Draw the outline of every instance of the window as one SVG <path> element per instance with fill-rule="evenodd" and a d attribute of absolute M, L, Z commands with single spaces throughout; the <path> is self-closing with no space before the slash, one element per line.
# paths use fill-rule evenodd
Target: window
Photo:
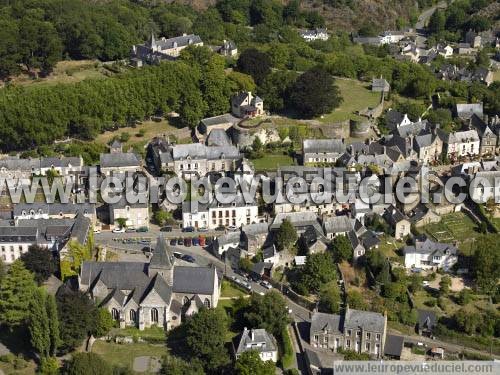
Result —
<path fill-rule="evenodd" d="M 359 329 L 356 333 L 356 337 L 361 337 L 361 332 Z"/>
<path fill-rule="evenodd" d="M 351 336 L 352 335 L 352 331 L 350 330 L 348 330 L 347 333 L 348 336 Z"/>
<path fill-rule="evenodd" d="M 317 342 L 318 342 L 319 338 L 319 335 L 314 335 L 314 341 Z"/>
<path fill-rule="evenodd" d="M 190 299 L 186 296 L 183 298 L 183 304 L 186 305 L 190 303 Z"/>
<path fill-rule="evenodd" d="M 370 350 L 370 344 L 368 341 L 365 345 L 365 349 L 368 353 Z"/>
<path fill-rule="evenodd" d="M 117 309 L 115 308 L 113 308 L 111 312 L 111 313 L 113 320 L 118 320 L 119 318 L 119 313 Z"/>
<path fill-rule="evenodd" d="M 366 334 L 366 339 L 370 340 L 371 338 L 371 334 L 372 333 L 368 332 Z"/>
<path fill-rule="evenodd" d="M 351 346 L 351 340 L 347 339 L 346 342 L 346 346 L 349 350 Z"/>
<path fill-rule="evenodd" d="M 154 323 L 158 323 L 158 310 L 155 308 L 154 307 L 151 311 L 151 321 Z"/>
<path fill-rule="evenodd" d="M 135 323 L 136 321 L 136 311 L 133 309 L 131 309 L 129 313 L 130 321 L 131 321 Z"/>
<path fill-rule="evenodd" d="M 206 308 L 210 308 L 210 302 L 208 298 L 205 298 L 204 303 L 203 303 Z"/>
<path fill-rule="evenodd" d="M 379 341 L 380 339 L 380 334 L 376 334 L 376 340 Z"/>

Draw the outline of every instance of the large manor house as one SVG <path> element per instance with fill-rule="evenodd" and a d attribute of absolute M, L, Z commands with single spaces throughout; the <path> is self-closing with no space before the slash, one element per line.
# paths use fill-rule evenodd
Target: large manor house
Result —
<path fill-rule="evenodd" d="M 87 261 L 83 263 L 79 278 L 79 287 L 81 291 L 88 292 L 93 299 L 109 310 L 113 318 L 120 323 L 120 327 L 131 326 L 137 327 L 141 330 L 153 326 L 160 326 L 169 329 L 179 325 L 185 317 L 191 316 L 204 307 L 209 308 L 216 307 L 219 299 L 221 286 L 221 276 L 213 266 L 202 267 L 196 266 L 178 266 L 164 238 L 160 236 L 150 262 L 97 262 Z"/>

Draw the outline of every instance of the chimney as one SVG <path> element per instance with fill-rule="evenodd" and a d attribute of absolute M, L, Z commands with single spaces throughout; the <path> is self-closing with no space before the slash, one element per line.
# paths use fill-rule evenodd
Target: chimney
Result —
<path fill-rule="evenodd" d="M 250 336 L 252 341 L 253 341 L 255 340 L 254 329 L 251 329 L 250 332 Z"/>

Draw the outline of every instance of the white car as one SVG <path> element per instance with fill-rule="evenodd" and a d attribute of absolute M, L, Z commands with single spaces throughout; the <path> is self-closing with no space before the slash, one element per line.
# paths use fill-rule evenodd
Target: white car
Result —
<path fill-rule="evenodd" d="M 99 228 L 94 228 L 93 231 L 94 234 L 100 234 L 101 233 L 101 229 Z"/>
<path fill-rule="evenodd" d="M 262 286 L 267 289 L 272 289 L 272 285 L 267 281 L 263 281 L 259 284 Z"/>
<path fill-rule="evenodd" d="M 124 228 L 114 228 L 112 232 L 115 233 L 125 233 L 126 229 Z"/>
<path fill-rule="evenodd" d="M 234 226 L 229 226 L 226 228 L 230 231 L 234 231 L 238 230 L 238 227 Z"/>

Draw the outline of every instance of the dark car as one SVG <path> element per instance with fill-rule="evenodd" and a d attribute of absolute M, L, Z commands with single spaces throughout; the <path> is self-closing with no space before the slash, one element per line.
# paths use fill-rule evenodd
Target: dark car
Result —
<path fill-rule="evenodd" d="M 198 238 L 194 237 L 192 240 L 192 244 L 193 246 L 197 246 L 199 245 L 199 241 Z"/>
<path fill-rule="evenodd" d="M 214 229 L 217 231 L 225 231 L 226 227 L 225 229 L 225 226 L 219 226 Z"/>
<path fill-rule="evenodd" d="M 125 232 L 128 233 L 135 233 L 137 230 L 135 228 L 129 227 L 131 228 L 126 228 Z"/>
<path fill-rule="evenodd" d="M 173 246 L 177 245 L 177 240 L 174 238 L 170 240 L 170 245 Z"/>
<path fill-rule="evenodd" d="M 191 238 L 187 237 L 185 238 L 184 239 L 184 246 L 188 247 L 192 246 L 192 242 Z"/>
<path fill-rule="evenodd" d="M 251 273 L 249 276 L 252 281 L 255 282 L 259 282 L 260 280 L 260 276 L 254 273 Z"/>
<path fill-rule="evenodd" d="M 148 230 L 148 227 L 142 226 L 143 227 L 139 227 L 137 230 L 137 232 L 148 232 L 149 228 Z"/>
<path fill-rule="evenodd" d="M 177 245 L 183 245 L 184 243 L 183 239 L 182 238 L 178 238 L 177 241 Z"/>
<path fill-rule="evenodd" d="M 166 227 L 162 227 L 160 230 L 160 231 L 165 232 L 172 232 L 172 227 L 170 226 L 164 226 Z"/>
<path fill-rule="evenodd" d="M 178 259 L 181 259 L 183 255 L 182 253 L 177 252 L 173 252 L 173 256 Z"/>
<path fill-rule="evenodd" d="M 191 256 L 186 254 L 181 257 L 181 259 L 185 261 L 190 263 L 194 263 L 195 261 L 195 259 Z"/>
<path fill-rule="evenodd" d="M 194 227 L 190 226 L 191 227 L 186 227 L 182 229 L 182 232 L 194 232 L 195 228 L 194 230 Z"/>

